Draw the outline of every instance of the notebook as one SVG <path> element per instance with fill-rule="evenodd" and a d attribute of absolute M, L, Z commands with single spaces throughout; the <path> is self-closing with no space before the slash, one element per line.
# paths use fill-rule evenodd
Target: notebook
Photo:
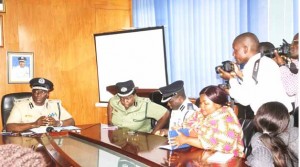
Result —
<path fill-rule="evenodd" d="M 173 150 L 187 148 L 191 147 L 191 146 L 187 144 L 184 144 L 179 146 L 163 145 L 158 148 L 160 148 L 169 150 Z M 189 129 L 185 128 L 183 128 L 181 129 L 177 130 L 185 135 L 185 136 L 189 136 Z M 171 137 L 175 137 L 179 135 L 178 134 L 176 130 L 170 130 L 169 133 L 169 138 Z"/>

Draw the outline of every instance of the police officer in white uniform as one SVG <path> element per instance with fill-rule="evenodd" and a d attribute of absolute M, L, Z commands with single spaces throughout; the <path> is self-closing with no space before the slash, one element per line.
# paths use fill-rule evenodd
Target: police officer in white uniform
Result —
<path fill-rule="evenodd" d="M 159 90 L 162 95 L 162 101 L 163 103 L 168 102 L 168 106 L 172 109 L 171 115 L 169 123 L 169 130 L 171 130 L 173 126 L 174 127 L 183 126 L 184 123 L 194 112 L 199 110 L 199 108 L 190 101 L 186 96 L 184 89 L 184 82 L 180 80 L 178 80 L 164 87 L 159 88 Z M 159 135 L 167 135 L 167 131 L 160 131 Z"/>
<path fill-rule="evenodd" d="M 62 107 L 60 100 L 49 100 L 49 92 L 53 90 L 53 83 L 47 79 L 43 78 L 33 78 L 30 82 L 30 86 L 32 89 L 32 97 L 23 99 L 16 101 L 13 108 L 7 121 L 6 130 L 9 131 L 20 132 L 46 125 L 51 126 L 70 126 L 75 124 L 75 122 L 71 115 L 66 111 L 64 107 Z"/>
<path fill-rule="evenodd" d="M 22 57 L 24 56 L 20 57 L 19 56 L 18 61 L 19 62 L 18 66 L 13 67 L 12 71 L 12 75 L 11 75 L 13 80 L 28 81 L 30 80 L 30 71 L 28 66 L 26 66 L 26 61 L 27 61 L 26 57 Z"/>

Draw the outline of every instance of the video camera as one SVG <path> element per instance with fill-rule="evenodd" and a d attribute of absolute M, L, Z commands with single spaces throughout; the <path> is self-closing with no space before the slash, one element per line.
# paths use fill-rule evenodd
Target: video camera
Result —
<path fill-rule="evenodd" d="M 228 61 L 224 61 L 223 60 L 222 65 L 217 66 L 216 65 L 215 70 L 218 75 L 220 72 L 219 73 L 218 68 L 220 68 L 225 71 L 227 72 L 231 72 L 234 71 L 234 65 L 231 61 L 227 60 Z"/>
<path fill-rule="evenodd" d="M 290 53 L 290 44 L 288 43 L 283 39 L 283 44 L 279 47 L 272 50 L 270 50 L 264 51 L 263 56 L 266 56 L 270 58 L 274 58 L 275 56 L 274 51 L 277 50 L 278 54 L 282 56 L 288 56 Z"/>

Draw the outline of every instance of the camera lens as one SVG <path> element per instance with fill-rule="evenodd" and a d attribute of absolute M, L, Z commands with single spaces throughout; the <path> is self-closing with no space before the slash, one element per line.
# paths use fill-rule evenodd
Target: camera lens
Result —
<path fill-rule="evenodd" d="M 223 66 L 223 70 L 227 72 L 231 72 L 234 71 L 234 67 L 232 62 L 230 61 L 226 61 L 222 62 Z"/>
<path fill-rule="evenodd" d="M 220 68 L 222 69 L 222 66 L 216 66 L 215 68 L 216 74 L 217 74 L 221 73 L 217 70 Z"/>

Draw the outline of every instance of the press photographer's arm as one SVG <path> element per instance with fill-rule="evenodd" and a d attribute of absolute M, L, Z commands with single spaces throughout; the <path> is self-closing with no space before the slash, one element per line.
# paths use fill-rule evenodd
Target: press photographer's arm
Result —
<path fill-rule="evenodd" d="M 228 80 L 232 78 L 238 77 L 241 81 L 243 78 L 243 74 L 241 70 L 239 68 L 236 63 L 231 62 L 233 65 L 233 70 L 229 72 L 224 71 L 222 68 L 218 68 L 218 70 L 220 77 L 224 79 L 224 80 Z"/>
<path fill-rule="evenodd" d="M 274 52 L 274 57 L 272 58 L 280 67 L 285 65 L 286 63 L 286 62 L 283 57 L 280 56 L 276 50 Z"/>

